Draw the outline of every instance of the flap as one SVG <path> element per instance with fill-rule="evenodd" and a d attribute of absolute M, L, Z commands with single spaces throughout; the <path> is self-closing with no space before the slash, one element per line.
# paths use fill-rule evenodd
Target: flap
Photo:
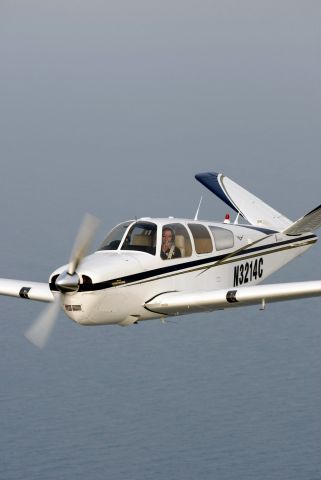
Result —
<path fill-rule="evenodd" d="M 321 280 L 316 281 L 297 282 L 260 285 L 210 291 L 194 291 L 172 292 L 164 293 L 157 296 L 148 301 L 144 306 L 150 311 L 166 315 L 179 315 L 223 309 L 233 307 L 260 304 L 267 302 L 274 302 L 297 299 L 306 297 L 321 296 Z"/>

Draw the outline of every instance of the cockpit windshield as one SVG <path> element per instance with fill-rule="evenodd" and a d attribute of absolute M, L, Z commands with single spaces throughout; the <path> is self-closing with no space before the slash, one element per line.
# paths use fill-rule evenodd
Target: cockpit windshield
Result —
<path fill-rule="evenodd" d="M 111 231 L 98 249 L 99 250 L 117 250 L 121 245 L 121 250 L 131 250 L 142 251 L 154 255 L 156 251 L 156 243 L 157 227 L 154 223 L 148 222 L 135 222 L 129 221 L 118 225 L 113 229 Z"/>
<path fill-rule="evenodd" d="M 101 245 L 98 250 L 117 250 L 123 238 L 123 237 L 129 226 L 132 222 L 125 222 L 123 223 L 118 225 L 114 228 L 109 233 L 106 238 Z"/>
<path fill-rule="evenodd" d="M 127 234 L 125 239 L 121 247 L 121 250 L 133 250 L 145 252 L 150 254 L 155 255 L 156 251 L 156 240 L 157 228 L 156 224 L 149 222 L 135 222 L 131 227 Z"/>

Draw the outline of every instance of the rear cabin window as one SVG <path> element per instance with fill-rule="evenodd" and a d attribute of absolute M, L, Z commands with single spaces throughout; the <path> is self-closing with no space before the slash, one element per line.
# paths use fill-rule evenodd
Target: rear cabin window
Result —
<path fill-rule="evenodd" d="M 234 237 L 233 233 L 229 230 L 221 227 L 212 226 L 208 226 L 214 238 L 215 247 L 217 251 L 232 248 L 234 245 Z"/>
<path fill-rule="evenodd" d="M 131 250 L 140 251 L 154 255 L 155 255 L 156 251 L 156 239 L 157 227 L 155 224 L 148 222 L 137 222 L 131 226 L 121 247 L 121 250 Z"/>
<path fill-rule="evenodd" d="M 191 256 L 192 252 L 191 240 L 188 232 L 186 228 L 181 224 L 177 223 L 173 223 L 164 225 L 162 229 L 162 239 L 160 255 L 163 260 L 167 260 L 180 258 L 187 257 Z"/>
<path fill-rule="evenodd" d="M 187 224 L 190 229 L 192 233 L 194 239 L 195 249 L 197 254 L 201 254 L 210 253 L 213 251 L 213 246 L 211 238 L 209 233 L 206 227 L 202 225 L 198 224 Z"/>

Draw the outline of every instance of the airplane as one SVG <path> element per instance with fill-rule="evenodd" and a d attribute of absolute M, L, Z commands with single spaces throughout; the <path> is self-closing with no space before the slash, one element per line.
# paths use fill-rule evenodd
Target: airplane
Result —
<path fill-rule="evenodd" d="M 99 222 L 94 216 L 87 214 L 79 230 L 68 264 L 61 266 L 50 275 L 48 283 L 33 282 L 0 278 L 0 294 L 50 303 L 26 332 L 25 336 L 39 348 L 44 347 L 52 330 L 60 308 L 72 320 L 81 326 L 112 325 L 128 326 L 146 320 L 159 319 L 163 321 L 172 316 L 206 312 L 257 304 L 263 310 L 267 303 L 321 295 L 321 280 L 258 285 L 266 278 L 315 244 L 318 238 L 313 232 L 321 226 L 321 205 L 294 222 L 221 173 L 207 172 L 194 175 L 196 179 L 232 209 L 237 215 L 232 224 L 228 214 L 223 222 L 198 220 L 199 207 L 193 219 L 144 217 L 123 222 L 113 228 L 95 252 L 86 256 Z"/>

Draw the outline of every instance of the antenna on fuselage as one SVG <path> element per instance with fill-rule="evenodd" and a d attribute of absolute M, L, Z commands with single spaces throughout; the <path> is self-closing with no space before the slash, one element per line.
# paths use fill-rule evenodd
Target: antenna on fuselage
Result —
<path fill-rule="evenodd" d="M 234 224 L 238 224 L 240 213 L 238 212 L 234 222 Z"/>
<path fill-rule="evenodd" d="M 201 196 L 198 206 L 194 219 L 194 220 L 198 220 L 198 216 L 199 212 L 203 197 Z"/>

